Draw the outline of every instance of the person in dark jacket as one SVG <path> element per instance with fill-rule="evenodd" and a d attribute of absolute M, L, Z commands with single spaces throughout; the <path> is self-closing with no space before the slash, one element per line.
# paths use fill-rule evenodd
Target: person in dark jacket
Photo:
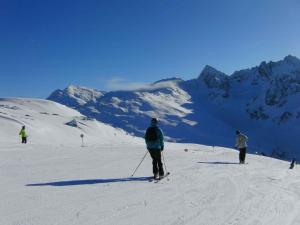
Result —
<path fill-rule="evenodd" d="M 158 179 L 164 176 L 164 171 L 163 166 L 161 153 L 164 149 L 164 136 L 162 131 L 158 126 L 158 121 L 156 118 L 152 118 L 151 121 L 151 126 L 147 128 L 147 130 L 145 136 L 145 140 L 147 147 L 148 150 L 152 158 L 153 169 L 154 179 Z"/>

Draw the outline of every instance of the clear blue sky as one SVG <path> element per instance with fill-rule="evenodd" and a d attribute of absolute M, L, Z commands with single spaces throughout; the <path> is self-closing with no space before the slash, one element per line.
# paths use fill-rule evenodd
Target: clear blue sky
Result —
<path fill-rule="evenodd" d="M 228 74 L 234 71 L 256 65 L 262 61 L 278 60 L 289 54 L 300 57 L 300 0 L 159 0 L 22 0 L 0 0 L 0 97 L 35 97 L 46 98 L 54 89 L 63 88 L 70 84 L 81 85 L 106 90 L 124 85 L 128 86 L 138 83 L 150 82 L 169 77 L 178 76 L 184 79 L 196 78 L 206 63 Z"/>

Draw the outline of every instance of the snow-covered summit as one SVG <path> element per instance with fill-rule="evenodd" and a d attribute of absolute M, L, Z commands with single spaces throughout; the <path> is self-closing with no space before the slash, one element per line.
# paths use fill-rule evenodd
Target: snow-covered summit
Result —
<path fill-rule="evenodd" d="M 245 74 L 250 74 L 254 75 L 258 73 L 260 76 L 269 78 L 270 79 L 283 74 L 289 74 L 291 75 L 295 73 L 299 73 L 300 69 L 300 59 L 294 56 L 288 55 L 282 60 L 280 60 L 276 62 L 271 61 L 269 62 L 263 61 L 259 66 L 248 69 L 237 71 L 232 74 L 231 77 L 235 77 L 240 75 L 242 74 L 247 75 Z"/>
<path fill-rule="evenodd" d="M 214 88 L 221 89 L 224 91 L 224 95 L 226 95 L 227 97 L 229 86 L 229 77 L 225 74 L 210 66 L 206 65 L 200 74 L 198 78 L 198 80 L 200 80 L 204 82 L 208 88 Z"/>
<path fill-rule="evenodd" d="M 69 86 L 63 90 L 57 89 L 59 90 L 54 91 L 50 97 L 48 98 L 59 98 L 64 99 L 62 98 L 67 97 L 69 102 L 70 99 L 72 102 L 76 102 L 80 105 L 84 105 L 90 101 L 95 102 L 97 98 L 98 98 L 104 95 L 105 92 L 98 91 L 98 90 L 85 87 L 75 86 L 76 85 L 71 85 Z"/>
<path fill-rule="evenodd" d="M 206 65 L 201 72 L 198 78 L 200 79 L 204 77 L 211 76 L 217 76 L 222 77 L 227 75 L 225 74 L 220 71 L 209 65 Z"/>
<path fill-rule="evenodd" d="M 285 57 L 283 61 L 284 61 L 291 64 L 298 65 L 298 67 L 300 63 L 300 59 L 299 59 L 295 56 L 289 55 Z"/>

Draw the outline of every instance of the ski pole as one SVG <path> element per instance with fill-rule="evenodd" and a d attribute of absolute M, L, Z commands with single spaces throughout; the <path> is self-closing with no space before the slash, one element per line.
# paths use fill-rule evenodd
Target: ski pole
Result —
<path fill-rule="evenodd" d="M 163 151 L 161 152 L 162 156 L 163 162 L 165 168 L 165 172 L 168 173 L 167 170 L 167 169 L 164 157 Z"/>
<path fill-rule="evenodd" d="M 131 176 L 131 177 L 135 175 L 133 174 L 135 174 L 137 170 L 140 166 L 144 160 L 148 153 L 148 150 L 146 150 L 146 153 L 136 168 Z"/>

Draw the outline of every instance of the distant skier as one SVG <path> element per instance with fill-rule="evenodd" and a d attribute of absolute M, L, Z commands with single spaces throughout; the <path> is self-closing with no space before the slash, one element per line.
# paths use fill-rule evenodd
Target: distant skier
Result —
<path fill-rule="evenodd" d="M 296 158 L 293 158 L 290 165 L 290 169 L 293 169 L 296 163 Z"/>
<path fill-rule="evenodd" d="M 22 139 L 22 143 L 25 144 L 27 143 L 27 138 L 28 136 L 25 130 L 25 126 L 22 126 L 22 128 L 19 133 L 19 135 L 20 135 Z"/>
<path fill-rule="evenodd" d="M 240 164 L 244 164 L 245 162 L 246 153 L 247 147 L 247 143 L 248 137 L 240 132 L 238 129 L 236 132 L 236 143 L 235 147 L 239 149 L 239 158 Z"/>
<path fill-rule="evenodd" d="M 156 118 L 152 118 L 151 121 L 151 126 L 147 128 L 145 136 L 145 140 L 146 142 L 147 148 L 152 158 L 153 169 L 154 179 L 159 179 L 163 177 L 164 177 L 164 173 L 162 160 L 161 153 L 164 149 L 164 136 L 162 131 L 158 126 L 158 121 Z"/>

